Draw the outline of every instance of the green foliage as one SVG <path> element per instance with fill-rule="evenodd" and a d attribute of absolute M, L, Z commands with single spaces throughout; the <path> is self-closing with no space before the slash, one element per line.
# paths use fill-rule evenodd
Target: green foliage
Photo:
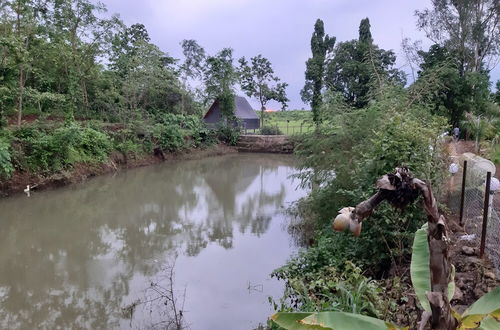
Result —
<path fill-rule="evenodd" d="M 239 128 L 237 127 L 226 126 L 222 126 L 217 129 L 217 135 L 219 140 L 230 145 L 236 145 L 239 139 L 241 133 Z"/>
<path fill-rule="evenodd" d="M 312 56 L 306 63 L 306 69 L 305 74 L 306 82 L 304 87 L 301 91 L 302 100 L 305 102 L 310 102 L 313 114 L 313 119 L 314 123 L 319 124 L 321 120 L 320 111 L 322 103 L 322 95 L 324 84 L 324 74 L 327 56 L 333 49 L 336 39 L 335 37 L 329 37 L 327 33 L 325 36 L 324 25 L 322 20 L 318 19 L 315 24 L 313 34 L 311 38 L 311 46 Z"/>
<path fill-rule="evenodd" d="M 228 88 L 225 88 L 216 100 L 219 102 L 220 111 L 222 119 L 222 123 L 226 125 L 231 125 L 234 120 L 236 119 L 235 114 L 235 96 L 232 90 Z"/>
<path fill-rule="evenodd" d="M 280 271 L 281 277 L 290 286 L 297 276 L 308 275 L 311 283 L 326 277 L 322 270 L 332 266 L 342 272 L 345 266 L 344 261 L 351 260 L 370 275 L 376 277 L 384 276 L 392 264 L 401 264 L 409 259 L 414 232 L 427 220 L 424 211 L 412 204 L 403 213 L 395 212 L 388 204 L 383 204 L 364 222 L 361 236 L 356 238 L 349 233 L 333 233 L 329 224 L 343 206 L 354 206 L 374 193 L 373 183 L 384 174 L 392 171 L 397 166 L 408 166 L 418 178 L 430 181 L 436 191 L 446 176 L 446 159 L 439 137 L 447 128 L 446 119 L 430 114 L 428 106 L 414 103 L 408 107 L 410 95 L 399 87 L 391 87 L 379 91 L 380 97 L 366 108 L 354 110 L 337 98 L 330 98 L 323 108 L 325 119 L 317 130 L 302 137 L 296 149 L 303 166 L 300 176 L 303 184 L 312 188 L 310 195 L 298 203 L 299 213 L 309 215 L 306 219 L 316 230 L 314 244 L 294 257 Z M 318 305 L 331 301 L 328 296 L 318 295 Z"/>
<path fill-rule="evenodd" d="M 204 69 L 203 81 L 205 86 L 205 101 L 208 101 L 218 99 L 222 97 L 224 106 L 221 110 L 228 118 L 230 120 L 231 115 L 234 115 L 234 104 L 229 104 L 230 100 L 230 95 L 234 95 L 233 89 L 237 79 L 237 73 L 235 68 L 233 65 L 233 50 L 229 48 L 225 48 L 214 56 L 209 56 L 206 60 L 206 65 Z"/>
<path fill-rule="evenodd" d="M 490 153 L 490 157 L 491 161 L 495 163 L 496 164 L 500 164 L 500 144 L 497 144 L 493 146 L 491 151 Z"/>
<path fill-rule="evenodd" d="M 421 58 L 422 62 L 420 66 L 419 77 L 416 83 L 417 86 L 420 79 L 433 79 L 438 81 L 439 83 L 426 89 L 426 102 L 432 104 L 432 109 L 433 113 L 445 116 L 449 119 L 449 123 L 454 126 L 460 125 L 464 117 L 465 112 L 473 111 L 478 114 L 484 113 L 488 110 L 489 87 L 488 76 L 484 71 L 474 72 L 461 72 L 461 64 L 458 56 L 447 48 L 436 45 L 432 45 L 427 52 L 419 51 L 418 54 Z"/>
<path fill-rule="evenodd" d="M 60 170 L 82 162 L 105 162 L 111 150 L 112 144 L 110 138 L 106 134 L 91 128 L 82 126 L 76 123 L 72 122 L 64 126 L 51 130 L 45 130 L 40 127 L 34 126 L 25 126 L 13 132 L 14 143 L 20 146 L 20 150 L 16 156 L 16 161 L 20 169 L 36 170 L 43 171 L 51 171 Z"/>
<path fill-rule="evenodd" d="M 126 122 L 138 117 L 144 119 L 161 112 L 186 113 L 198 113 L 201 108 L 179 80 L 175 60 L 150 42 L 148 33 L 143 24 L 135 24 L 128 27 L 115 15 L 105 19 L 105 5 L 87 0 L 72 0 L 50 1 L 41 4 L 36 1 L 23 1 L 5 0 L 0 7 L 0 24 L 2 32 L 0 38 L 0 117 L 20 109 L 23 113 L 46 114 L 61 116 L 69 115 L 78 118 L 95 118 Z"/>
<path fill-rule="evenodd" d="M 326 71 L 325 82 L 328 88 L 332 91 L 341 93 L 345 102 L 354 107 L 359 108 L 366 106 L 371 98 L 375 83 L 379 79 L 403 85 L 406 80 L 403 72 L 394 68 L 396 57 L 392 50 L 387 51 L 378 47 L 373 42 L 370 30 L 370 24 L 368 18 L 364 18 L 360 23 L 358 40 L 353 40 L 339 43 L 335 48 L 333 52 L 333 56 L 328 62 Z"/>
<path fill-rule="evenodd" d="M 271 318 L 273 322 L 274 322 L 284 329 L 291 330 L 322 329 L 334 329 L 357 330 L 361 329 L 365 330 L 395 330 L 399 328 L 391 324 L 375 318 L 356 314 L 337 312 L 320 312 L 318 313 L 280 313 L 274 314 Z"/>
<path fill-rule="evenodd" d="M 254 97 L 259 100 L 262 110 L 265 110 L 268 101 L 273 100 L 282 103 L 282 110 L 286 109 L 287 103 L 289 100 L 286 95 L 286 88 L 288 84 L 284 83 L 279 83 L 280 79 L 274 75 L 274 71 L 269 60 L 261 55 L 250 58 L 251 64 L 250 66 L 244 57 L 239 60 L 240 66 L 240 75 L 241 87 L 249 97 Z M 264 116 L 265 112 L 261 111 L 261 125 L 264 125 Z"/>
<path fill-rule="evenodd" d="M 276 126 L 264 126 L 260 128 L 260 134 L 265 135 L 283 135 L 283 132 Z"/>
<path fill-rule="evenodd" d="M 500 309 L 500 286 L 497 287 L 480 298 L 474 303 L 462 314 L 460 322 L 468 328 L 481 323 L 481 329 L 495 329 L 499 327 Z"/>
<path fill-rule="evenodd" d="M 421 305 L 425 311 L 431 312 L 430 305 L 426 293 L 431 291 L 430 257 L 428 238 L 428 224 L 426 223 L 416 232 L 412 249 L 412 254 L 410 270 L 413 287 Z M 452 264 L 453 273 L 448 288 L 448 299 L 451 300 L 455 292 L 454 273 L 454 267 Z"/>
<path fill-rule="evenodd" d="M 274 314 L 271 318 L 272 322 L 285 329 L 398 329 L 395 325 L 364 315 L 359 315 L 356 310 L 350 313 L 329 311 L 328 306 L 322 306 L 319 312 L 315 306 L 310 304 L 302 304 L 301 310 L 306 311 L 301 313 L 293 312 L 281 312 Z M 458 329 L 498 329 L 500 313 L 500 287 L 497 287 L 472 304 L 461 316 L 452 310 L 452 314 L 458 321 Z M 427 236 L 427 223 L 416 232 L 412 261 L 412 281 L 416 293 L 426 311 L 431 312 L 425 293 L 430 291 L 430 269 Z M 305 283 L 290 282 L 291 287 L 298 291 L 302 290 L 301 299 L 311 296 L 315 298 L 322 295 L 315 290 L 314 285 L 326 283 L 336 276 L 329 276 L 322 277 L 323 283 L 311 278 Z M 347 277 L 363 277 L 355 267 L 346 268 Z M 453 296 L 454 284 L 453 277 L 448 289 L 449 300 Z M 369 298 L 363 297 L 365 302 Z M 362 314 L 369 314 L 365 310 Z M 358 291 L 361 285 L 357 285 Z"/>
<path fill-rule="evenodd" d="M 493 66 L 500 47 L 500 37 L 498 31 L 498 22 L 500 18 L 500 13 L 497 0 L 483 0 L 479 1 L 459 0 L 454 1 L 446 0 L 434 0 L 430 9 L 416 10 L 417 27 L 425 32 L 429 39 L 455 53 L 458 59 L 460 75 L 466 72 L 478 72 L 484 69 L 491 70 Z"/>
<path fill-rule="evenodd" d="M 332 266 L 324 265 L 318 268 L 308 268 L 304 267 L 298 263 L 291 263 L 273 272 L 272 276 L 287 280 L 287 284 L 282 306 L 275 305 L 275 308 L 287 309 L 286 302 L 288 301 L 292 307 L 302 311 L 324 311 L 328 310 L 341 311 L 367 315 L 378 316 L 379 312 L 383 307 L 382 292 L 377 282 L 371 280 L 362 274 L 361 269 L 349 261 L 342 264 L 343 272 Z"/>
<path fill-rule="evenodd" d="M 278 111 L 266 113 L 266 126 L 278 127 L 280 131 L 286 134 L 297 134 L 306 133 L 310 131 L 314 130 L 314 124 L 312 120 L 312 111 L 300 110 L 288 110 L 286 111 Z"/>
<path fill-rule="evenodd" d="M 171 151 L 176 151 L 184 147 L 184 137 L 180 128 L 178 125 L 166 124 L 156 124 L 153 129 L 153 136 L 162 150 Z"/>
<path fill-rule="evenodd" d="M 10 143 L 9 142 L 5 140 L 0 136 L 0 178 L 9 178 L 14 170 L 11 160 L 10 145 Z"/>

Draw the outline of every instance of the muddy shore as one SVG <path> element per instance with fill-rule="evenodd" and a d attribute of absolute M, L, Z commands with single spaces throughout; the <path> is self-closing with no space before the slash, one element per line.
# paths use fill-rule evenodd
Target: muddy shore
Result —
<path fill-rule="evenodd" d="M 70 184 L 82 182 L 92 177 L 127 169 L 151 165 L 174 160 L 189 160 L 234 153 L 238 152 L 236 148 L 222 144 L 218 144 L 204 148 L 192 149 L 185 150 L 173 153 L 127 155 L 117 152 L 113 152 L 106 163 L 81 163 L 74 166 L 70 169 L 48 174 L 23 171 L 15 171 L 10 179 L 4 181 L 0 181 L 0 197 L 6 197 L 23 192 L 27 185 L 31 186 L 33 190 L 41 190 L 57 188 Z"/>

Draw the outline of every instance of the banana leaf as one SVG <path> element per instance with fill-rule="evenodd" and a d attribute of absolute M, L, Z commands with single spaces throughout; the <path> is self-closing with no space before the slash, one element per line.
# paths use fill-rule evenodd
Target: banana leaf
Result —
<path fill-rule="evenodd" d="M 400 329 L 395 326 L 382 320 L 362 315 L 342 312 L 321 312 L 317 313 L 278 313 L 272 316 L 272 320 L 283 328 L 288 330 L 315 329 L 353 330 L 391 330 Z"/>
<path fill-rule="evenodd" d="M 429 247 L 427 238 L 428 234 L 428 224 L 426 223 L 416 232 L 412 249 L 412 257 L 410 267 L 410 273 L 413 286 L 416 294 L 423 309 L 429 312 L 431 311 L 429 302 L 426 293 L 431 291 L 430 257 Z M 455 273 L 455 269 L 452 264 L 451 279 L 448 285 L 448 299 L 451 300 L 455 291 L 455 285 L 454 281 Z"/>
<path fill-rule="evenodd" d="M 497 287 L 479 299 L 466 310 L 462 316 L 459 329 L 479 329 L 486 330 L 495 329 L 500 329 L 500 286 Z"/>

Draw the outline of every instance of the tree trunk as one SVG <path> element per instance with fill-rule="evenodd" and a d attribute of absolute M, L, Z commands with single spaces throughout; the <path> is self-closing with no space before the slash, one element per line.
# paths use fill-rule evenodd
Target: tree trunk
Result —
<path fill-rule="evenodd" d="M 24 70 L 22 66 L 23 65 L 21 65 L 19 77 L 19 86 L 18 105 L 17 125 L 20 128 L 22 119 L 23 101 L 24 85 L 25 81 L 24 76 Z"/>

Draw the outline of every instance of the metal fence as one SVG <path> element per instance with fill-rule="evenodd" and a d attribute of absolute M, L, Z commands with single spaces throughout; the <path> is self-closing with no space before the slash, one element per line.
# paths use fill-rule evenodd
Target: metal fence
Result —
<path fill-rule="evenodd" d="M 464 228 L 465 234 L 460 239 L 469 241 L 480 250 L 480 257 L 485 252 L 496 268 L 497 272 L 500 273 L 500 194 L 489 189 L 495 185 L 490 183 L 495 180 L 492 175 L 496 168 L 488 161 L 482 158 L 476 156 L 458 160 L 460 167 L 459 172 L 454 175 L 451 192 L 450 207 L 460 215 L 459 222 Z"/>
<path fill-rule="evenodd" d="M 265 125 L 268 127 L 272 127 L 277 129 L 275 130 L 280 132 L 284 135 L 297 135 L 311 131 L 315 128 L 314 127 L 313 125 L 309 123 L 301 125 L 276 125 L 278 124 L 270 125 Z M 243 129 L 244 134 L 261 134 L 259 129 Z"/>

